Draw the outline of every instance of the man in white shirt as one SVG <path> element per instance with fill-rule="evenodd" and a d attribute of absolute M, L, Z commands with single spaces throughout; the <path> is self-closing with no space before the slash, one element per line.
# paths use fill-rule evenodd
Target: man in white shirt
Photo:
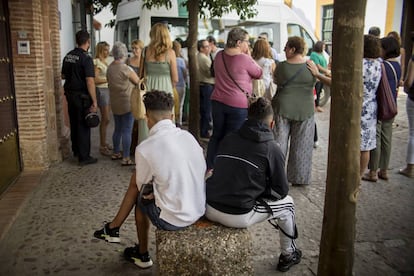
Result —
<path fill-rule="evenodd" d="M 148 252 L 149 220 L 159 229 L 174 231 L 182 229 L 196 222 L 205 212 L 205 185 L 204 176 L 206 169 L 205 161 L 202 148 L 190 133 L 175 126 L 172 120 L 173 99 L 171 94 L 154 90 L 145 94 L 143 99 L 146 110 L 147 122 L 149 129 L 149 137 L 138 146 L 135 153 L 136 169 L 131 178 L 129 186 L 119 210 L 116 216 L 112 222 L 105 224 L 104 228 L 95 232 L 93 236 L 112 242 L 120 242 L 119 233 L 119 228 L 125 220 L 135 204 L 135 216 L 139 245 L 124 249 L 124 257 L 141 268 L 148 268 L 153 264 Z M 149 193 L 145 192 L 147 187 L 151 188 Z"/>

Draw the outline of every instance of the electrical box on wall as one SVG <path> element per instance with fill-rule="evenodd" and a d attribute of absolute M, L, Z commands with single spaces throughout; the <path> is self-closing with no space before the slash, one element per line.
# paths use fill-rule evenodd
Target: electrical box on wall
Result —
<path fill-rule="evenodd" d="M 18 54 L 21 55 L 30 55 L 30 41 L 26 40 L 18 40 L 17 43 Z"/>

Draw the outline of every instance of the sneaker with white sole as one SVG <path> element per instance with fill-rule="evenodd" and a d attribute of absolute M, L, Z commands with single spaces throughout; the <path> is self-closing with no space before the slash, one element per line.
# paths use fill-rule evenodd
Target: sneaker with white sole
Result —
<path fill-rule="evenodd" d="M 148 252 L 146 252 L 142 254 L 139 253 L 139 245 L 136 244 L 134 247 L 129 247 L 124 250 L 124 255 L 125 259 L 133 263 L 139 267 L 144 269 L 149 268 L 153 265 L 153 263 L 150 256 Z"/>
<path fill-rule="evenodd" d="M 111 243 L 120 243 L 119 228 L 120 227 L 113 228 L 109 228 L 109 223 L 105 223 L 103 228 L 94 232 L 94 237 L 104 240 Z"/>
<path fill-rule="evenodd" d="M 282 271 L 280 272 L 285 272 L 289 270 L 291 266 L 300 263 L 302 255 L 302 254 L 301 250 L 297 249 L 295 251 L 290 254 L 286 255 L 280 254 L 278 266 L 277 264 L 277 270 Z"/>

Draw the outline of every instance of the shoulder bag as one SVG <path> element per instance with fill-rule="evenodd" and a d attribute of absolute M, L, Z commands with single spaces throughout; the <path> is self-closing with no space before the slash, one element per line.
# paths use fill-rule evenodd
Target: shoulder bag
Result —
<path fill-rule="evenodd" d="M 390 120 L 396 116 L 398 111 L 397 110 L 397 106 L 393 96 L 393 94 L 389 84 L 384 64 L 382 62 L 381 67 L 381 77 L 379 85 L 377 89 L 376 95 L 378 108 L 377 113 L 377 119 L 381 121 Z"/>
<path fill-rule="evenodd" d="M 133 115 L 136 120 L 143 119 L 145 119 L 146 109 L 145 111 L 145 106 L 143 102 L 143 96 L 146 92 L 146 86 L 144 80 L 144 78 L 141 78 L 138 84 L 133 88 L 130 101 L 131 101 L 131 111 Z"/>
<path fill-rule="evenodd" d="M 253 90 L 252 95 L 249 95 L 234 79 L 230 73 L 225 62 L 224 56 L 224 52 L 219 53 L 221 54 L 222 60 L 226 71 L 228 75 L 233 82 L 240 90 L 246 97 L 248 101 L 248 106 L 256 100 L 258 96 L 256 95 L 255 94 Z"/>

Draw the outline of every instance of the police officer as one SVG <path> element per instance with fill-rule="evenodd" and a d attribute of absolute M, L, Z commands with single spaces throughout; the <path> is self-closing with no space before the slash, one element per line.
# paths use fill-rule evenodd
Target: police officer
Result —
<path fill-rule="evenodd" d="M 85 116 L 88 111 L 93 112 L 97 112 L 97 105 L 95 85 L 94 80 L 95 74 L 93 61 L 87 52 L 90 46 L 90 37 L 88 32 L 82 30 L 76 33 L 76 42 L 78 47 L 68 53 L 63 60 L 62 71 L 62 79 L 65 79 L 64 89 L 66 98 L 68 103 L 68 108 L 70 123 L 72 147 L 73 154 L 78 157 L 79 165 L 84 165 L 96 163 L 97 159 L 90 156 L 90 129 L 85 122 Z"/>

